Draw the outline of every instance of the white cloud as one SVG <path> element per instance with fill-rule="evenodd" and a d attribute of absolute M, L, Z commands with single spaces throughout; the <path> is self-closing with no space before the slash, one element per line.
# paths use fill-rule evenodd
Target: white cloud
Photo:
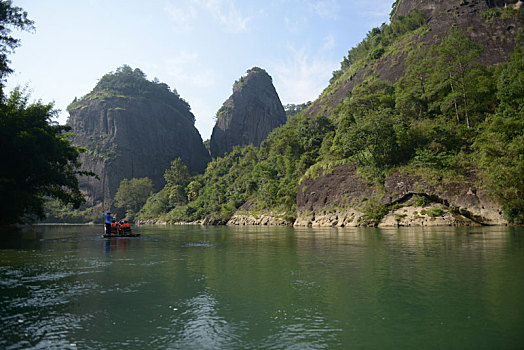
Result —
<path fill-rule="evenodd" d="M 185 6 L 176 6 L 170 2 L 166 2 L 164 8 L 164 9 L 168 14 L 172 21 L 173 25 L 173 30 L 180 33 L 192 31 L 193 27 L 193 23 L 197 16 L 197 11 L 193 5 L 185 3 Z"/>
<path fill-rule="evenodd" d="M 252 17 L 243 15 L 239 9 L 238 9 L 233 0 L 193 0 L 202 9 L 206 10 L 215 20 L 229 31 L 235 33 L 245 32 L 248 31 L 248 23 L 251 21 Z"/>
<path fill-rule="evenodd" d="M 310 9 L 320 17 L 326 19 L 334 19 L 338 18 L 338 15 L 340 11 L 340 6 L 337 0 L 314 0 L 309 3 Z"/>
<path fill-rule="evenodd" d="M 333 70 L 337 68 L 338 62 L 325 59 L 321 57 L 317 58 L 313 57 L 303 48 L 297 50 L 292 47 L 289 47 L 291 54 L 286 61 L 277 62 L 271 66 L 271 70 L 278 92 L 283 104 L 292 103 L 301 103 L 315 100 L 327 85 Z"/>
<path fill-rule="evenodd" d="M 334 36 L 330 34 L 324 38 L 323 50 L 327 51 L 332 49 L 335 45 L 335 40 Z"/>
<path fill-rule="evenodd" d="M 236 33 L 245 32 L 249 30 L 248 25 L 253 16 L 246 16 L 239 10 L 234 0 L 195 0 L 177 1 L 171 0 L 165 3 L 164 9 L 169 15 L 173 22 L 175 32 L 187 32 L 192 30 L 196 24 L 199 16 L 203 14 L 208 15 L 229 32 Z"/>
<path fill-rule="evenodd" d="M 285 26 L 289 32 L 295 33 L 299 31 L 307 22 L 308 21 L 306 17 L 300 17 L 292 18 L 285 16 L 284 21 Z"/>
<path fill-rule="evenodd" d="M 208 88 L 214 86 L 216 81 L 215 73 L 211 69 L 204 70 L 198 62 L 198 54 L 184 51 L 183 51 L 176 57 L 165 61 L 164 68 L 167 73 L 175 78 L 175 82 L 181 82 L 199 88 Z"/>

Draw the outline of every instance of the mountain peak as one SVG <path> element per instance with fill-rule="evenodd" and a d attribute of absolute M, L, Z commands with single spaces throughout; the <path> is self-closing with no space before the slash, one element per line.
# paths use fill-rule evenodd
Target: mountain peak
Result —
<path fill-rule="evenodd" d="M 286 117 L 284 109 L 273 85 L 271 76 L 263 69 L 258 67 L 254 67 L 245 72 L 248 73 L 233 84 L 233 93 L 224 103 L 217 113 L 217 121 L 211 137 L 210 145 L 212 157 L 217 157 L 231 151 L 234 146 L 251 144 L 258 146 L 273 129 L 285 123 Z"/>
<path fill-rule="evenodd" d="M 194 125 L 194 117 L 190 110 L 189 104 L 167 86 L 156 79 L 149 81 L 139 69 L 123 66 L 115 72 L 104 75 L 90 93 L 72 103 L 68 108 L 70 115 L 68 123 L 72 128 L 73 133 L 72 142 L 76 145 L 86 148 L 87 152 L 81 155 L 83 166 L 82 170 L 89 170 L 99 175 L 100 180 L 92 178 L 80 178 L 80 187 L 87 193 L 89 205 L 100 203 L 110 204 L 122 179 L 149 177 L 157 188 L 161 188 L 164 184 L 163 172 L 170 166 L 172 160 L 180 157 L 192 172 L 203 172 L 209 160 L 209 155 L 202 142 L 201 137 Z"/>

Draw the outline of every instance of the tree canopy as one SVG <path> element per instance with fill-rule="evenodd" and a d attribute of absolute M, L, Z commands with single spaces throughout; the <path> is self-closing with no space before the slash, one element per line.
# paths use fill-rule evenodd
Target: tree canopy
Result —
<path fill-rule="evenodd" d="M 179 114 L 193 123 L 196 121 L 191 111 L 190 105 L 182 98 L 181 98 L 176 90 L 171 91 L 170 87 L 165 83 L 160 82 L 156 78 L 151 81 L 148 80 L 144 72 L 137 68 L 133 69 L 128 65 L 123 65 L 113 72 L 104 75 L 91 92 L 79 100 L 75 100 L 68 106 L 68 110 L 83 106 L 87 100 L 98 97 L 103 99 L 109 97 L 134 98 L 142 98 L 159 101 L 169 106 Z"/>
<path fill-rule="evenodd" d="M 474 145 L 479 152 L 479 164 L 482 170 L 482 177 L 490 192 L 503 204 L 506 216 L 516 223 L 524 224 L 524 83 L 524 37 L 523 32 L 518 38 L 519 44 L 509 61 L 500 72 L 497 83 L 497 96 L 500 102 L 496 112 L 488 117 L 482 131 Z"/>
<path fill-rule="evenodd" d="M 12 224 L 22 221 L 31 221 L 38 218 L 43 218 L 45 198 L 49 197 L 58 199 L 63 203 L 71 203 L 76 208 L 85 201 L 79 189 L 77 175 L 91 175 L 77 170 L 81 164 L 77 161 L 80 150 L 70 144 L 66 132 L 71 128 L 50 122 L 55 113 L 52 104 L 42 104 L 41 102 L 29 103 L 28 96 L 16 88 L 6 101 L 0 103 L 0 151 L 1 157 L 5 162 L 0 171 L 0 224 Z"/>
<path fill-rule="evenodd" d="M 122 208 L 126 211 L 126 216 L 129 220 L 133 219 L 135 215 L 146 202 L 146 201 L 153 191 L 153 182 L 148 178 L 139 178 L 141 179 L 133 178 L 131 180 L 125 179 L 122 180 L 115 196 L 115 206 L 118 208 Z"/>
<path fill-rule="evenodd" d="M 11 0 L 0 0 L 0 95 L 3 95 L 3 86 L 7 75 L 13 72 L 9 65 L 8 55 L 14 51 L 20 44 L 20 40 L 10 35 L 13 29 L 24 30 L 29 30 L 33 29 L 33 21 L 27 18 L 27 13 L 22 8 L 13 6 Z"/>
<path fill-rule="evenodd" d="M 0 169 L 0 225 L 8 225 L 23 222 L 30 222 L 44 217 L 44 205 L 47 198 L 57 199 L 63 204 L 71 204 L 77 209 L 85 200 L 79 188 L 77 176 L 89 176 L 95 174 L 79 171 L 78 157 L 81 150 L 71 145 L 67 133 L 69 127 L 56 124 L 52 120 L 56 113 L 51 103 L 47 104 L 40 102 L 29 103 L 29 96 L 18 88 L 6 96 L 2 88 L 7 75 L 12 72 L 7 55 L 20 45 L 20 40 L 11 36 L 12 29 L 28 30 L 33 28 L 33 22 L 27 18 L 27 13 L 9 1 L 0 1 L 0 158 L 5 162 Z"/>

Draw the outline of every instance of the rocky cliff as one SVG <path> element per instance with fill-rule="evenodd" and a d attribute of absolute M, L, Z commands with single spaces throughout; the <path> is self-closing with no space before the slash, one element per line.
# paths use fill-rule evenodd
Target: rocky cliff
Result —
<path fill-rule="evenodd" d="M 109 208 L 122 179 L 149 177 L 158 190 L 164 185 L 163 173 L 175 158 L 180 157 L 192 172 L 203 172 L 209 159 L 209 155 L 203 144 L 201 137 L 194 125 L 194 117 L 190 111 L 188 104 L 175 93 L 171 92 L 166 84 L 148 81 L 141 71 L 124 66 L 115 73 L 104 76 L 91 93 L 70 105 L 68 109 L 70 116 L 68 123 L 73 129 L 72 143 L 86 148 L 87 152 L 81 155 L 82 169 L 95 172 L 100 178 L 80 178 L 81 189 L 86 192 L 89 206 L 103 203 L 105 210 Z"/>
<path fill-rule="evenodd" d="M 234 84 L 233 93 L 217 113 L 217 120 L 210 141 L 211 157 L 219 157 L 232 150 L 234 146 L 252 144 L 258 147 L 272 130 L 286 122 L 286 114 L 276 91 L 272 83 L 272 79 L 265 70 L 256 67 L 249 70 L 246 75 Z"/>
<path fill-rule="evenodd" d="M 524 21 L 523 16 L 515 15 L 499 15 L 495 17 L 489 17 L 486 11 L 492 9 L 499 9 L 517 3 L 518 0 L 437 0 L 430 1 L 424 0 L 401 0 L 394 17 L 400 15 L 406 15 L 416 9 L 423 11 L 428 19 L 428 25 L 431 29 L 431 35 L 424 37 L 424 41 L 430 43 L 436 42 L 446 34 L 450 26 L 455 25 L 468 32 L 469 36 L 484 47 L 480 60 L 483 65 L 491 65 L 507 61 L 509 55 L 513 50 L 518 29 L 522 28 Z M 392 76 L 393 81 L 398 77 Z"/>
<path fill-rule="evenodd" d="M 295 226 L 327 226 L 350 227 L 366 225 L 392 226 L 481 225 L 500 225 L 507 224 L 500 207 L 482 190 L 477 187 L 477 180 L 474 175 L 462 181 L 450 182 L 430 182 L 417 175 L 398 173 L 394 173 L 385 179 L 384 187 L 379 189 L 356 174 L 354 166 L 345 165 L 337 167 L 330 172 L 322 175 L 315 179 L 306 179 L 299 188 L 297 196 L 298 215 Z M 382 215 L 376 218 L 377 211 L 382 211 Z"/>
<path fill-rule="evenodd" d="M 350 93 L 353 88 L 368 76 L 374 75 L 381 79 L 394 83 L 403 76 L 405 69 L 404 61 L 411 47 L 418 44 L 425 43 L 430 45 L 438 43 L 448 32 L 450 27 L 454 25 L 465 31 L 474 41 L 482 46 L 483 50 L 480 56 L 479 62 L 487 66 L 505 62 L 514 49 L 516 36 L 519 29 L 524 27 L 524 12 L 512 11 L 508 8 L 506 12 L 493 10 L 502 9 L 509 4 L 522 8 L 522 1 L 512 0 L 398 0 L 396 7 L 393 11 L 393 21 L 399 16 L 405 16 L 416 10 L 421 11 L 426 15 L 428 31 L 416 37 L 407 45 L 400 44 L 394 54 L 386 55 L 377 61 L 358 70 L 354 74 L 345 76 L 333 83 L 312 105 L 307 111 L 307 115 L 320 115 L 331 116 L 336 108 Z"/>

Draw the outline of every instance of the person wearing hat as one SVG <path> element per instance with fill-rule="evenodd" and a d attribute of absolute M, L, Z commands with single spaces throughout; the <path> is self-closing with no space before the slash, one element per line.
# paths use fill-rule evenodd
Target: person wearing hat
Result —
<path fill-rule="evenodd" d="M 116 220 L 117 219 L 113 217 L 110 212 L 106 212 L 108 213 L 103 213 L 104 217 L 104 219 L 106 230 L 106 234 L 109 235 L 111 234 L 111 224 L 112 220 Z"/>

